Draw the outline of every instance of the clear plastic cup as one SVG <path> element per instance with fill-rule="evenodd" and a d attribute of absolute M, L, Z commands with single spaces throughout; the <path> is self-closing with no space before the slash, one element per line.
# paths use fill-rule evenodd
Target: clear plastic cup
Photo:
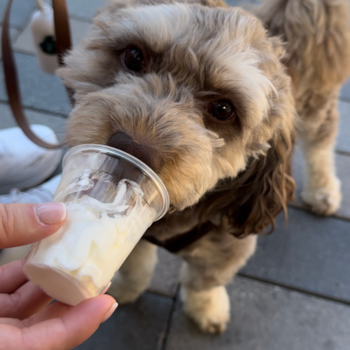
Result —
<path fill-rule="evenodd" d="M 136 158 L 124 152 L 108 146 L 90 144 L 73 147 L 65 156 L 63 162 L 63 171 L 60 183 L 52 201 L 65 203 L 67 207 L 67 221 L 59 231 L 33 245 L 24 266 L 24 272 L 34 285 L 39 285 L 50 297 L 70 305 L 75 305 L 85 299 L 99 295 L 104 291 L 115 273 L 126 259 L 149 226 L 166 214 L 169 207 L 169 197 L 165 186 L 156 174 L 146 165 Z"/>

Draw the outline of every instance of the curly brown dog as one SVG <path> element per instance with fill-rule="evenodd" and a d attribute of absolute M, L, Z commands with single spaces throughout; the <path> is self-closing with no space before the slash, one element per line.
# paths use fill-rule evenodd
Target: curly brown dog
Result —
<path fill-rule="evenodd" d="M 206 332 L 223 332 L 229 319 L 229 300 L 224 286 L 255 251 L 257 233 L 263 232 L 267 226 L 273 227 L 274 217 L 285 208 L 295 189 L 291 174 L 291 162 L 296 126 L 299 132 L 307 166 L 307 175 L 303 198 L 317 214 L 329 215 L 337 210 L 341 201 L 340 185 L 335 173 L 333 151 L 338 122 L 337 101 L 340 86 L 350 74 L 350 32 L 347 0 L 269 0 L 253 10 L 255 16 L 237 8 L 230 8 L 221 0 L 115 0 L 99 13 L 87 38 L 65 58 L 66 67 L 58 71 L 66 85 L 74 90 L 76 103 L 69 120 L 67 141 L 70 146 L 86 143 L 106 144 L 126 151 L 140 158 L 157 172 L 169 191 L 171 202 L 171 213 L 150 227 L 144 236 L 153 243 L 176 242 L 176 237 L 185 237 L 187 243 L 174 249 L 185 261 L 181 272 L 182 294 L 185 312 Z M 133 301 L 148 287 L 156 261 L 156 246 L 142 239 L 116 275 L 110 291 L 120 303 Z"/>
<path fill-rule="evenodd" d="M 115 0 L 99 13 L 87 38 L 65 58 L 65 67 L 58 72 L 66 85 L 75 91 L 76 104 L 69 120 L 67 141 L 70 146 L 86 143 L 106 144 L 126 151 L 141 159 L 159 174 L 170 194 L 171 210 L 165 217 L 151 226 L 114 278 L 110 292 L 121 303 L 134 301 L 149 285 L 157 258 L 155 243 L 181 255 L 185 262 L 181 271 L 182 293 L 185 311 L 205 332 L 223 332 L 229 319 L 229 300 L 224 286 L 255 252 L 256 234 L 272 230 L 275 216 L 285 208 L 294 191 L 294 183 L 291 176 L 291 160 L 296 128 L 305 156 L 307 173 L 303 199 L 316 214 L 329 215 L 338 209 L 341 200 L 340 185 L 335 173 L 333 153 L 338 121 L 337 102 L 340 87 L 350 74 L 350 18 L 347 0 L 267 0 L 250 14 L 238 8 L 230 8 L 221 0 Z M 26 252 L 6 254 L 9 261 Z"/>

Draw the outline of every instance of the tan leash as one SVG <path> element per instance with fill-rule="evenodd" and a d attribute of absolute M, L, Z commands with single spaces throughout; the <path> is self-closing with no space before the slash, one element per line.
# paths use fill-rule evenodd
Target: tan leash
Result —
<path fill-rule="evenodd" d="M 37 136 L 31 129 L 24 111 L 18 82 L 18 76 L 13 54 L 9 32 L 10 11 L 13 0 L 9 0 L 4 14 L 2 36 L 2 47 L 3 67 L 5 78 L 5 84 L 11 109 L 17 123 L 29 139 L 41 147 L 49 149 L 54 149 L 61 148 L 64 144 L 49 144 Z M 60 65 L 63 65 L 63 58 L 67 50 L 71 49 L 71 40 L 68 15 L 67 8 L 65 0 L 53 0 L 52 2 L 54 13 L 54 18 L 56 42 L 56 48 L 58 55 Z M 72 102 L 72 91 L 67 89 L 68 94 Z"/>

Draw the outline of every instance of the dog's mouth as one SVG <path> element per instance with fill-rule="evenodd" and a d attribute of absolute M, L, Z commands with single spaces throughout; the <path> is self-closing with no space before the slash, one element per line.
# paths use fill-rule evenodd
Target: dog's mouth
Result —
<path fill-rule="evenodd" d="M 136 142 L 131 136 L 123 132 L 119 131 L 114 134 L 108 139 L 107 144 L 108 146 L 116 148 L 125 152 L 137 158 L 144 163 L 149 166 L 152 170 L 158 174 L 162 168 L 163 162 L 161 155 L 153 148 L 145 144 Z"/>

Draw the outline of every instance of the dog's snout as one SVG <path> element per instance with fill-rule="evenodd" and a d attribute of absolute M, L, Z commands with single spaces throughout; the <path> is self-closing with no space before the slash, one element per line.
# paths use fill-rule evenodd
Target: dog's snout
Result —
<path fill-rule="evenodd" d="M 117 132 L 111 136 L 107 141 L 107 145 L 121 150 L 134 156 L 146 164 L 151 168 L 158 174 L 162 166 L 162 159 L 160 154 L 153 148 L 146 145 L 135 142 L 133 138 L 127 134 L 123 132 Z"/>

